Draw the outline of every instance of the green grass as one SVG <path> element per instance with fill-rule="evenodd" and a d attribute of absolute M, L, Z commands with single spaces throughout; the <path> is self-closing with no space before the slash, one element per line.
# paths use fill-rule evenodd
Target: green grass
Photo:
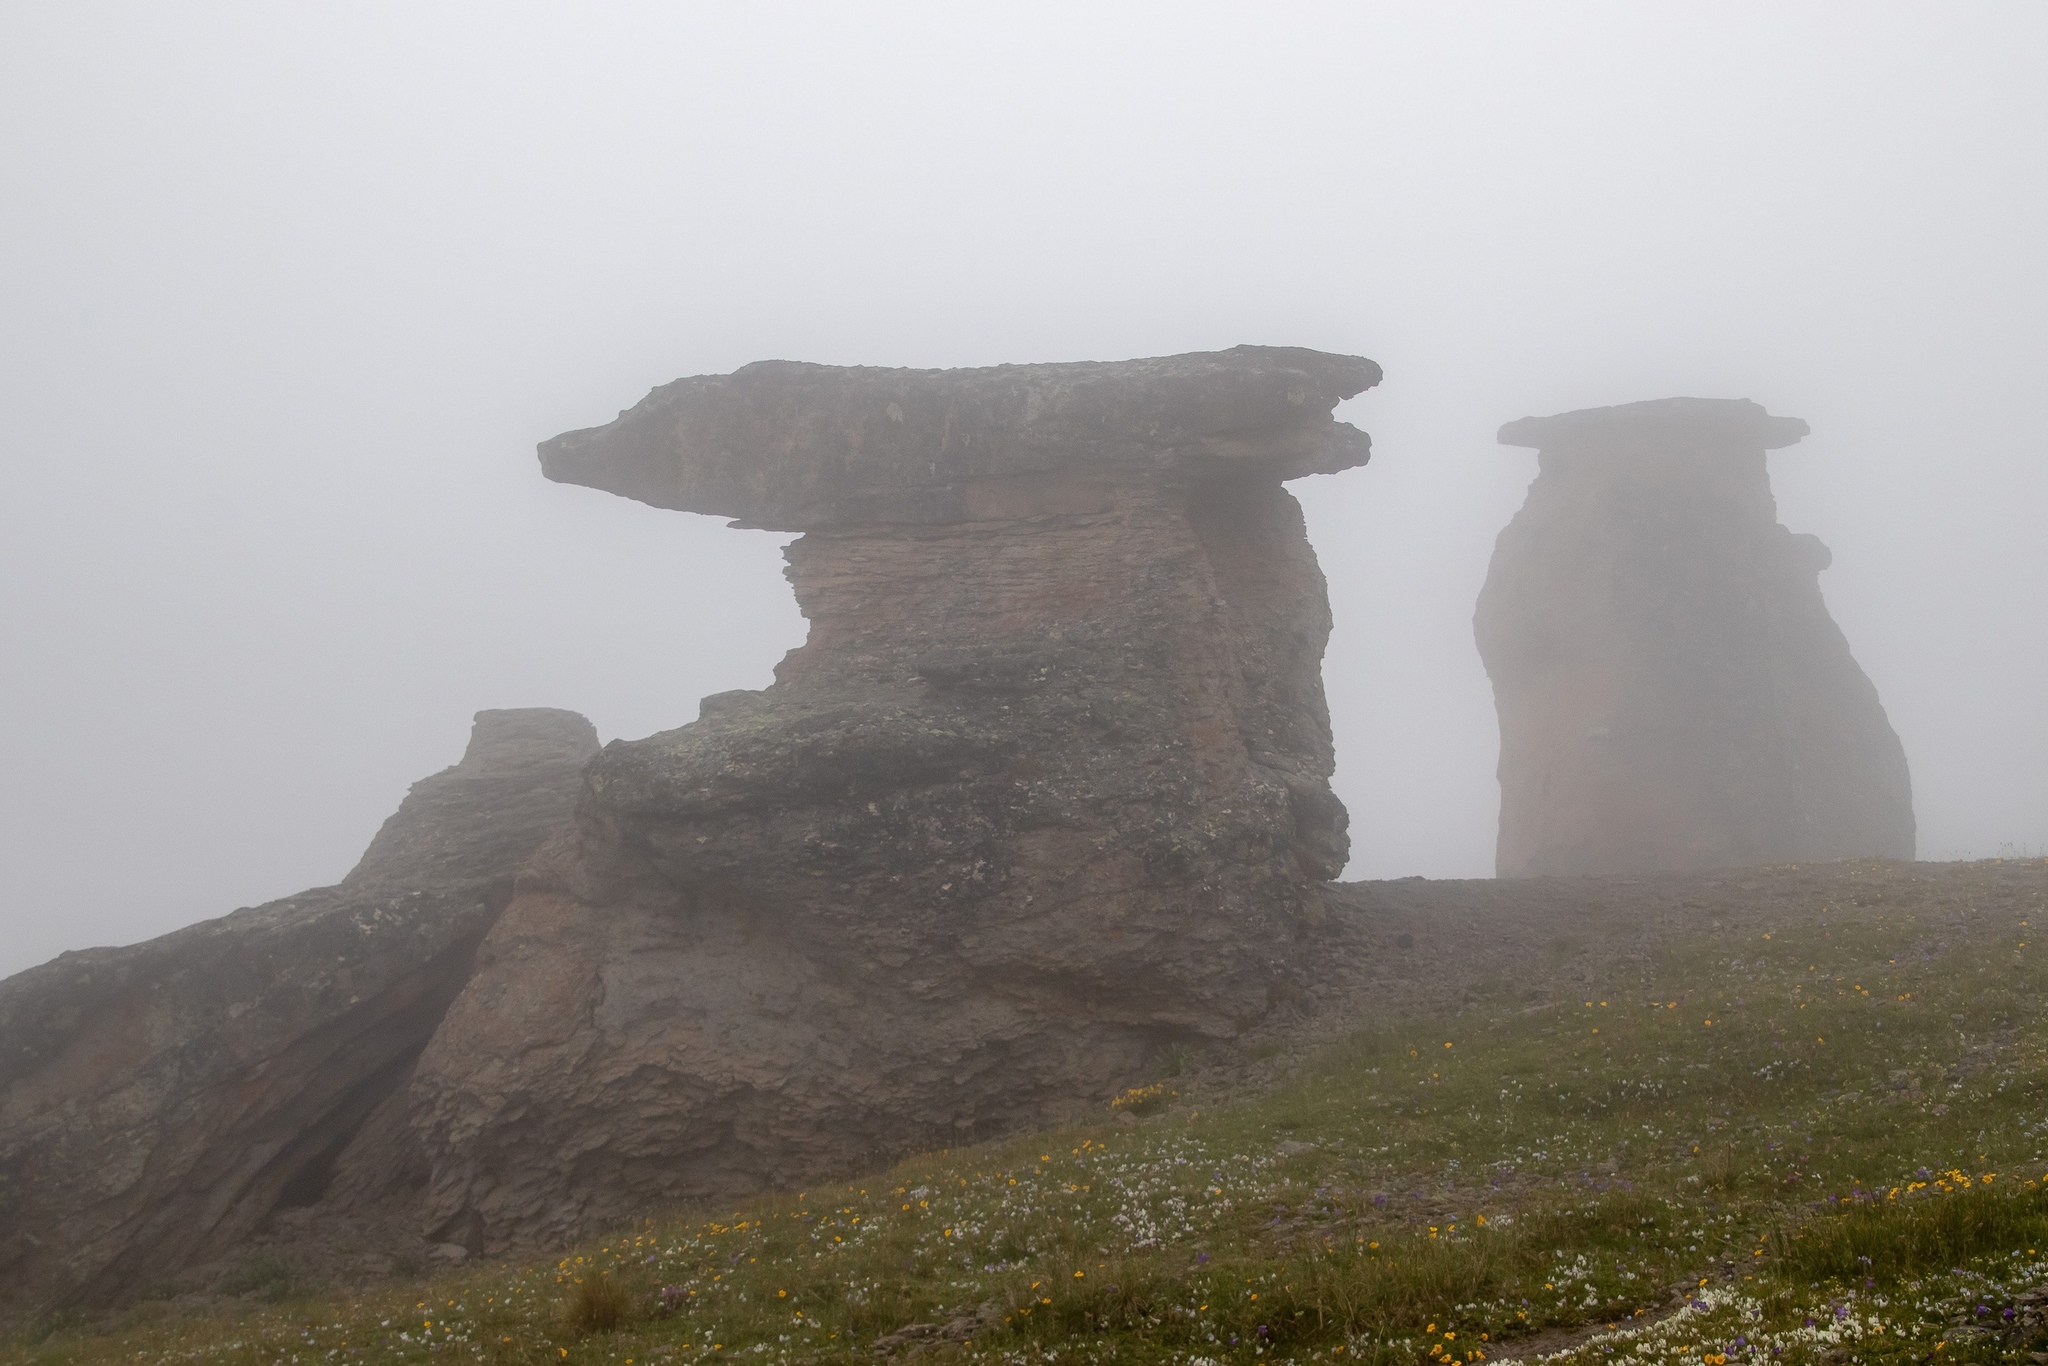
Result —
<path fill-rule="evenodd" d="M 1464 1361 L 1563 1351 L 1562 1361 L 2016 1361 L 2048 1346 L 2021 1294 L 2048 1281 L 2048 1026 L 2029 927 L 2019 919 L 1924 927 L 1908 914 L 1819 915 L 1808 921 L 1732 938 L 1703 935 L 1564 1004 L 1532 1009 L 1505 1000 L 1361 1035 L 1305 1064 L 1263 1099 L 1214 1108 L 1182 1080 L 1155 1112 L 987 1147 L 932 1154 L 869 1177 L 624 1230 L 547 1264 L 474 1268 L 357 1299 L 304 1297 L 189 1318 L 156 1304 L 103 1332 L 63 1330 L 0 1355 L 18 1362 L 479 1360 L 486 1362 L 872 1362 L 876 1339 L 917 1325 L 900 1350 L 928 1363 Z M 287 1272 L 264 1266 L 263 1285 L 293 1284 Z"/>
<path fill-rule="evenodd" d="M 1886 1288 L 1917 1278 L 1939 1277 L 1961 1265 L 2007 1251 L 2048 1246 L 2048 1194 L 2033 1185 L 2015 1191 L 1992 1189 L 1979 1184 L 1938 1199 L 1873 1202 L 1778 1233 L 1779 1273 L 1814 1282 L 1829 1280 L 1852 1284 L 1867 1279 Z"/>

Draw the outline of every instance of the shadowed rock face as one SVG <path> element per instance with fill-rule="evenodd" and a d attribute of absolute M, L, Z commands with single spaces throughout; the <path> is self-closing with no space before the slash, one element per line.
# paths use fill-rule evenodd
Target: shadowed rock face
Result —
<path fill-rule="evenodd" d="M 1764 453 L 1800 440 L 1808 426 L 1747 401 L 1678 398 L 1519 420 L 1500 429 L 1503 444 L 1538 447 L 1540 465 L 1524 506 L 1500 536 L 1474 622 L 1478 645 L 1495 690 L 1500 723 L 1502 808 L 1496 871 L 1502 876 L 1678 870 L 1868 856 L 1912 858 L 1914 825 L 1905 755 L 1874 690 L 1825 607 L 1816 577 L 1832 558 L 1817 538 L 1778 525 Z"/>
<path fill-rule="evenodd" d="M 0 1228 L 0 1318 L 13 1318 L 58 1302 L 103 1303 L 135 1295 L 235 1246 L 280 1206 L 313 1204 L 340 1178 L 366 1199 L 421 1168 L 404 1123 L 366 1123 L 377 1113 L 403 1114 L 402 1090 L 418 1054 L 468 975 L 477 944 L 511 896 L 513 870 L 570 816 L 582 766 L 598 748 L 590 723 L 569 711 L 482 711 L 461 764 L 417 783 L 343 883 L 211 920 L 136 946 L 70 952 L 0 983 Z"/>
<path fill-rule="evenodd" d="M 1284 479 L 1364 463 L 1368 438 L 1329 417 L 1334 403 L 1378 381 L 1372 362 L 1296 349 L 1239 350 L 1111 364 L 911 372 L 768 363 L 664 386 L 609 426 L 556 438 L 541 448 L 549 476 L 804 535 L 785 552 L 809 635 L 765 691 L 706 698 L 696 725 L 607 749 L 590 768 L 574 831 L 531 864 L 417 1072 L 416 1119 L 432 1165 L 432 1235 L 495 1251 L 544 1243 L 657 1206 L 806 1180 L 910 1150 L 1015 1129 L 1133 1080 L 1167 1041 L 1231 1034 L 1286 1000 L 1321 914 L 1319 885 L 1346 861 L 1346 815 L 1326 784 L 1333 763 L 1319 664 L 1330 623 L 1323 582 Z"/>

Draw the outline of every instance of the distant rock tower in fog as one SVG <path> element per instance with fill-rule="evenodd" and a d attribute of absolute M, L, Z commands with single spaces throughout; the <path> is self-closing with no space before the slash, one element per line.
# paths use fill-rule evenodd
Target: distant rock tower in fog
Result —
<path fill-rule="evenodd" d="M 1511 421 L 1499 430 L 1500 443 L 1539 449 L 1539 471 L 1523 507 L 1500 535 L 1474 619 L 1477 643 L 1495 692 L 1501 735 L 1498 876 L 1698 869 L 1867 856 L 1912 858 L 1915 836 L 1907 761 L 1878 696 L 1825 607 L 1816 576 L 1832 559 L 1822 542 L 1778 525 L 1764 453 L 1800 441 L 1809 427 L 1746 400 L 1674 398 Z"/>

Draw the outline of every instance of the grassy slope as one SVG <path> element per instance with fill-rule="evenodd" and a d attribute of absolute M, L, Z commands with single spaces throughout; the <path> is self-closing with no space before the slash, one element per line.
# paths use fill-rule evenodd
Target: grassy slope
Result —
<path fill-rule="evenodd" d="M 0 1353 L 9 1362 L 472 1360 L 495 1362 L 872 1361 L 877 1338 L 922 1323 L 939 1331 L 904 1342 L 925 1361 L 1460 1361 L 1564 1353 L 1560 1360 L 2022 1360 L 2048 1342 L 2023 1291 L 2048 1282 L 2048 1038 L 2031 917 L 2048 911 L 2033 894 L 1937 922 L 1899 901 L 1679 941 L 1570 1004 L 1473 1009 L 1367 1033 L 1312 1061 L 1269 1096 L 1216 1109 L 1183 1095 L 1151 1115 L 914 1160 L 862 1182 L 758 1200 L 710 1220 L 647 1224 L 547 1265 L 465 1269 L 420 1286 L 352 1299 L 294 1298 L 186 1317 L 164 1304 L 144 1305 L 106 1333 L 63 1332 Z M 616 1312 L 617 1327 L 594 1332 L 576 1323 Z"/>

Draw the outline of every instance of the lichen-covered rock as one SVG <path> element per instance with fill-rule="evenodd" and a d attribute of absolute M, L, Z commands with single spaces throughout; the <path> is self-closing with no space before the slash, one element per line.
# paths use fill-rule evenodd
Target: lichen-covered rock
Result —
<path fill-rule="evenodd" d="M 914 372 L 769 363 L 665 386 L 613 424 L 543 445 L 546 473 L 640 499 L 806 533 L 786 554 L 809 634 L 766 691 L 709 697 L 695 725 L 606 750 L 590 769 L 574 832 L 532 863 L 417 1071 L 416 1114 L 433 1169 L 429 1231 L 481 1251 L 534 1245 L 660 1206 L 814 1177 L 1035 1122 L 1136 1078 L 1164 1043 L 1233 1033 L 1288 999 L 1322 911 L 1319 888 L 1346 861 L 1346 814 L 1327 786 L 1333 758 L 1319 666 L 1330 623 L 1324 583 L 1283 479 L 1364 463 L 1368 438 L 1329 416 L 1334 403 L 1378 381 L 1372 362 L 1283 348 L 1111 363 Z"/>
<path fill-rule="evenodd" d="M 417 784 L 343 883 L 208 921 L 139 945 L 72 952 L 0 982 L 0 1229 L 0 1320 L 17 1319 L 60 1302 L 107 1303 L 173 1280 L 190 1265 L 228 1252 L 281 1206 L 312 1204 L 346 1165 L 366 1198 L 419 1165 L 402 1113 L 402 1088 L 423 1045 L 468 974 L 477 943 L 511 896 L 513 870 L 570 816 L 582 766 L 598 748 L 590 723 L 570 712 L 538 710 L 480 712 L 462 762 Z"/>
<path fill-rule="evenodd" d="M 1831 556 L 1815 536 L 1793 534 L 1777 523 L 1764 452 L 1797 443 L 1809 430 L 1801 419 L 1771 416 L 1751 401 L 1677 398 L 1512 421 L 1499 431 L 1503 444 L 1539 448 L 1539 472 L 1524 506 L 1500 536 L 1474 622 L 1478 644 L 1495 692 L 1501 731 L 1501 817 L 1496 871 L 1503 876 L 1678 870 L 1868 856 L 1912 858 L 1915 832 L 1906 759 L 1874 689 L 1824 605 L 1817 578 Z"/>

